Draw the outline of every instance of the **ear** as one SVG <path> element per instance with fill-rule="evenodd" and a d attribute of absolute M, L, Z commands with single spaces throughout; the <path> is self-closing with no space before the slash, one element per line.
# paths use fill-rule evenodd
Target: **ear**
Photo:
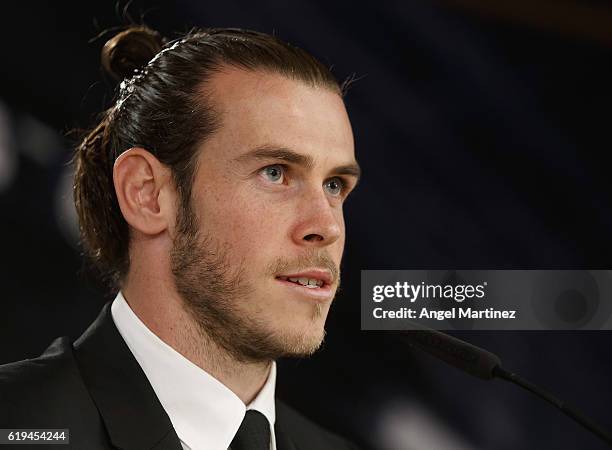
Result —
<path fill-rule="evenodd" d="M 143 148 L 135 147 L 129 149 L 120 155 L 115 162 L 113 170 L 113 181 L 121 212 L 130 226 L 146 235 L 152 236 L 160 233 L 172 226 L 174 219 L 174 202 L 176 194 L 172 181 L 170 169 L 159 162 L 157 158 Z"/>

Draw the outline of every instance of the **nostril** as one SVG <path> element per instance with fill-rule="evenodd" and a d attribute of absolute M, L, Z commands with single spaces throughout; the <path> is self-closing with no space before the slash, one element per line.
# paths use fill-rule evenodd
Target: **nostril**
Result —
<path fill-rule="evenodd" d="M 323 239 L 323 237 L 317 234 L 309 234 L 304 237 L 304 240 L 311 241 L 322 241 Z"/>

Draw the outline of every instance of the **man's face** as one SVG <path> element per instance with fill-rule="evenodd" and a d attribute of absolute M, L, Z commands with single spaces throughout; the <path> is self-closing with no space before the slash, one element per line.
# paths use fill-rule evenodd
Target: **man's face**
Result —
<path fill-rule="evenodd" d="M 310 87 L 304 83 L 266 72 L 251 72 L 229 68 L 213 77 L 208 86 L 214 107 L 221 115 L 221 127 L 201 146 L 191 199 L 191 212 L 179 218 L 172 257 L 172 264 L 176 285 L 188 309 L 206 334 L 240 360 L 255 361 L 311 354 L 319 347 L 325 334 L 324 326 L 329 308 L 339 284 L 339 271 L 345 239 L 345 229 L 342 206 L 346 196 L 355 187 L 357 170 L 351 126 L 342 99 L 330 89 Z"/>

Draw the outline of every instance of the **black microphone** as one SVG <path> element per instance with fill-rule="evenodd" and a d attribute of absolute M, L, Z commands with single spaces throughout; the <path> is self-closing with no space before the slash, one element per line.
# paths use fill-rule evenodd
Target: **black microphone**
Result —
<path fill-rule="evenodd" d="M 594 423 L 591 419 L 553 395 L 519 376 L 502 368 L 500 358 L 494 354 L 447 334 L 420 325 L 414 324 L 415 330 L 399 332 L 399 336 L 412 347 L 425 352 L 442 360 L 448 364 L 479 378 L 487 380 L 498 378 L 514 383 L 557 407 L 565 414 L 596 435 L 612 447 L 612 435 Z"/>

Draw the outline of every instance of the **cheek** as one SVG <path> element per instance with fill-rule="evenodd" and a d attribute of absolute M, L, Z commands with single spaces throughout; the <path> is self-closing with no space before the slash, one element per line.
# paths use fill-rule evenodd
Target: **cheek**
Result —
<path fill-rule="evenodd" d="M 336 261 L 339 266 L 339 264 L 342 259 L 344 251 L 345 241 L 345 236 L 344 227 L 342 227 L 342 230 L 340 238 L 334 243 L 334 255 L 337 259 Z"/>
<path fill-rule="evenodd" d="M 214 204 L 209 210 L 215 212 L 208 216 L 210 220 L 205 219 L 203 223 L 208 223 L 216 239 L 225 243 L 232 254 L 236 253 L 239 258 L 253 259 L 265 252 L 279 248 L 283 237 L 286 236 L 287 218 L 283 216 L 282 208 L 261 196 L 235 195 L 225 199 L 215 199 Z"/>

